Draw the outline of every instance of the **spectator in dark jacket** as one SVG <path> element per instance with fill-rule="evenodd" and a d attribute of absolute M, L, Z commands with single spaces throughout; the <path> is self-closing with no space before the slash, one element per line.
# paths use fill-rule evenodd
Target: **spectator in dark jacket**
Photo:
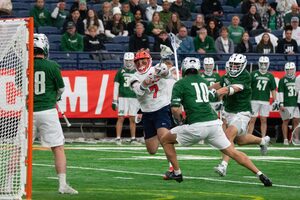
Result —
<path fill-rule="evenodd" d="M 84 51 L 96 51 L 103 50 L 105 49 L 104 44 L 103 46 L 105 36 L 104 34 L 98 35 L 97 32 L 97 27 L 93 25 L 92 25 L 88 28 L 88 32 L 89 34 L 84 37 Z"/>
<path fill-rule="evenodd" d="M 165 31 L 161 31 L 158 36 L 158 37 L 155 38 L 154 46 L 153 47 L 153 51 L 155 52 L 159 52 L 161 51 L 160 46 L 162 44 L 167 46 L 171 48 L 172 50 L 172 47 L 170 39 L 168 36 L 168 33 Z"/>
<path fill-rule="evenodd" d="M 215 40 L 219 37 L 219 30 L 216 23 L 217 23 L 214 19 L 210 19 L 207 23 L 207 34 L 210 36 Z"/>
<path fill-rule="evenodd" d="M 80 13 L 78 9 L 74 9 L 71 13 L 70 17 L 66 20 L 63 26 L 63 32 L 66 32 L 67 28 L 66 29 L 68 22 L 70 22 L 71 21 L 75 23 L 77 32 L 82 35 L 84 35 L 84 24 L 80 17 Z"/>
<path fill-rule="evenodd" d="M 182 0 L 175 0 L 177 1 L 173 2 L 170 8 L 170 11 L 174 13 L 174 12 L 178 13 L 179 16 L 181 21 L 186 21 L 190 19 L 191 15 L 190 10 L 184 5 Z"/>
<path fill-rule="evenodd" d="M 264 33 L 262 36 L 262 37 L 258 45 L 257 44 L 256 52 L 259 53 L 267 54 L 271 53 L 275 53 L 275 48 L 274 48 L 272 43 L 270 39 L 270 35 L 268 33 Z"/>
<path fill-rule="evenodd" d="M 292 30 L 293 30 L 292 26 L 289 25 L 285 27 L 285 38 L 279 41 L 278 44 L 276 53 L 278 53 L 293 54 L 298 53 L 298 48 L 296 40 L 292 39 Z"/>
<path fill-rule="evenodd" d="M 211 15 L 215 17 L 222 17 L 224 13 L 223 14 L 223 9 L 221 4 L 219 0 L 204 0 L 201 5 L 201 9 L 202 13 L 206 16 Z"/>
<path fill-rule="evenodd" d="M 248 13 L 243 16 L 242 21 L 242 25 L 245 29 L 245 30 L 249 32 L 250 36 L 255 36 L 263 32 L 264 32 L 264 30 L 262 26 L 261 19 L 260 15 L 256 12 L 256 7 L 255 5 L 251 5 L 251 6 Z"/>
<path fill-rule="evenodd" d="M 136 52 L 142 49 L 147 50 L 151 49 L 150 48 L 149 40 L 147 35 L 144 33 L 145 29 L 142 23 L 137 23 L 136 26 L 136 33 L 134 35 L 130 36 L 129 43 L 129 51 L 132 52 Z"/>
<path fill-rule="evenodd" d="M 142 19 L 142 10 L 136 10 L 136 12 L 134 14 L 134 21 L 130 22 L 127 26 L 129 36 L 133 35 L 135 32 L 135 27 L 137 23 L 142 23 L 144 26 L 145 30 L 147 30 L 147 22 Z"/>
<path fill-rule="evenodd" d="M 244 14 L 248 13 L 249 10 L 252 4 L 254 4 L 257 2 L 254 0 L 243 0 L 242 4 L 241 5 L 241 12 Z"/>
<path fill-rule="evenodd" d="M 253 47 L 250 41 L 249 40 L 249 34 L 248 32 L 244 32 L 242 36 L 241 42 L 237 44 L 236 51 L 234 52 L 239 53 L 253 53 Z"/>

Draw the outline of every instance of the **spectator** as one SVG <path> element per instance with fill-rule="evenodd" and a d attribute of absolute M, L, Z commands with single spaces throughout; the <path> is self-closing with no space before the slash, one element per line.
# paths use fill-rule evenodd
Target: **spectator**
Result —
<path fill-rule="evenodd" d="M 244 32 L 242 36 L 242 38 L 240 42 L 239 44 L 238 42 L 235 53 L 253 53 L 254 51 L 253 52 L 253 47 L 250 41 L 249 40 L 249 34 L 248 32 Z"/>
<path fill-rule="evenodd" d="M 177 53 L 181 54 L 182 53 L 195 53 L 195 49 L 194 45 L 193 38 L 188 35 L 188 31 L 186 27 L 185 26 L 181 26 L 179 29 L 179 33 L 176 36 L 181 42 L 177 50 Z"/>
<path fill-rule="evenodd" d="M 248 13 L 247 14 L 243 16 L 242 21 L 242 25 L 245 29 L 245 30 L 249 32 L 250 36 L 255 36 L 263 32 L 264 30 L 261 23 L 261 19 L 259 15 L 256 11 L 256 9 L 255 5 L 251 5 L 251 6 Z"/>
<path fill-rule="evenodd" d="M 12 14 L 12 4 L 11 0 L 3 0 L 1 1 L 0 2 L 0 16 L 4 16 L 6 15 L 8 16 Z"/>
<path fill-rule="evenodd" d="M 142 12 L 143 10 L 142 15 L 144 12 L 143 8 L 139 5 L 139 0 L 129 0 L 130 9 L 132 13 L 136 13 L 136 10 L 141 10 Z M 144 16 L 141 17 L 144 19 Z"/>
<path fill-rule="evenodd" d="M 229 33 L 229 37 L 234 43 L 236 46 L 239 42 L 240 43 L 242 36 L 245 31 L 243 27 L 239 26 L 240 20 L 239 16 L 238 15 L 234 15 L 236 16 L 233 16 L 231 21 L 231 25 L 229 25 L 228 29 Z"/>
<path fill-rule="evenodd" d="M 78 9 L 73 9 L 75 10 L 72 10 L 71 14 L 67 20 L 65 22 L 63 26 L 63 32 L 64 32 L 68 29 L 66 28 L 69 21 L 70 21 L 74 22 L 76 26 L 76 30 L 79 34 L 84 35 L 84 24 L 80 17 L 80 13 Z"/>
<path fill-rule="evenodd" d="M 265 32 L 255 37 L 255 40 L 256 44 L 260 43 L 261 40 L 264 34 L 268 34 L 271 42 L 274 48 L 276 48 L 278 44 L 278 39 L 274 34 L 267 32 Z"/>
<path fill-rule="evenodd" d="M 298 49 L 297 42 L 293 39 L 292 38 L 292 33 L 293 29 L 292 26 L 289 25 L 285 27 L 285 38 L 284 38 L 278 42 L 278 44 L 276 52 L 277 53 L 293 54 L 298 53 Z"/>
<path fill-rule="evenodd" d="M 175 0 L 172 4 L 170 8 L 171 13 L 172 12 L 174 12 L 178 13 L 179 16 L 181 21 L 186 21 L 190 19 L 191 15 L 190 10 L 186 7 L 184 5 L 182 0 Z"/>
<path fill-rule="evenodd" d="M 136 22 L 136 33 L 134 35 L 130 36 L 129 43 L 129 51 L 132 52 L 136 52 L 142 49 L 144 50 L 148 50 L 149 52 L 150 46 L 148 36 L 143 32 L 145 32 L 145 28 L 144 28 L 143 24 L 138 22 L 137 24 Z"/>
<path fill-rule="evenodd" d="M 298 17 L 300 20 L 299 8 L 297 4 L 293 4 L 291 7 L 291 12 L 290 12 L 286 14 L 285 14 L 284 18 L 284 22 L 285 26 L 287 25 L 291 25 L 291 21 L 292 17 Z"/>
<path fill-rule="evenodd" d="M 275 53 L 275 49 L 271 41 L 270 37 L 268 33 L 264 33 L 260 41 L 257 46 L 256 51 L 258 53 L 267 54 L 271 53 Z"/>
<path fill-rule="evenodd" d="M 133 21 L 134 21 L 134 16 L 132 12 L 131 13 L 129 3 L 123 3 L 122 6 L 122 20 L 125 24 L 127 27 L 128 29 L 128 24 Z"/>
<path fill-rule="evenodd" d="M 66 5 L 65 0 L 59 0 L 56 6 L 51 14 L 53 25 L 54 26 L 60 29 L 64 28 L 63 27 L 63 25 L 66 19 L 69 14 L 69 13 L 65 8 Z"/>
<path fill-rule="evenodd" d="M 252 5 L 254 5 L 256 3 L 255 0 L 243 0 L 242 4 L 241 5 L 241 10 L 242 14 L 247 14 L 248 13 L 251 6 Z"/>
<path fill-rule="evenodd" d="M 216 17 L 218 18 L 223 16 L 224 15 L 222 6 L 219 0 L 204 0 L 201 5 L 201 10 L 205 17 L 211 16 Z"/>
<path fill-rule="evenodd" d="M 179 15 L 176 13 L 172 13 L 171 17 L 166 27 L 166 31 L 169 33 L 171 32 L 175 34 L 175 36 L 178 32 L 179 28 L 183 25 L 181 21 L 180 20 Z"/>
<path fill-rule="evenodd" d="M 134 14 L 134 21 L 130 22 L 127 27 L 129 35 L 130 36 L 134 34 L 135 32 L 135 28 L 137 23 L 142 23 L 144 26 L 145 30 L 147 30 L 147 22 L 145 22 L 142 18 L 142 11 L 140 10 L 136 10 L 136 12 Z"/>
<path fill-rule="evenodd" d="M 84 51 L 98 51 L 103 50 L 105 49 L 104 44 L 105 37 L 104 34 L 99 35 L 98 33 L 97 35 L 98 27 L 94 25 L 90 25 L 88 29 L 88 33 L 84 38 Z"/>
<path fill-rule="evenodd" d="M 44 0 L 36 0 L 35 6 L 30 10 L 30 14 L 29 15 L 34 18 L 34 25 L 35 27 L 44 26 L 48 26 L 52 25 L 51 20 L 51 15 L 49 11 L 45 8 L 45 4 Z"/>
<path fill-rule="evenodd" d="M 212 19 L 210 19 L 207 23 L 207 34 L 213 38 L 215 41 L 219 36 L 219 29 L 218 29 L 216 20 Z"/>
<path fill-rule="evenodd" d="M 191 29 L 190 34 L 192 37 L 196 37 L 199 33 L 198 33 L 201 28 L 205 27 L 205 22 L 204 15 L 200 14 L 199 13 L 196 17 L 195 21 L 194 21 L 192 26 Z"/>
<path fill-rule="evenodd" d="M 293 17 L 291 20 L 291 25 L 293 29 L 292 32 L 292 39 L 294 39 L 297 43 L 298 46 L 300 46 L 300 34 L 299 19 L 298 17 Z M 285 38 L 285 30 L 283 33 L 283 38 Z"/>
<path fill-rule="evenodd" d="M 282 31 L 284 24 L 283 19 L 283 15 L 277 12 L 276 10 L 277 4 L 276 2 L 273 2 L 269 4 L 268 11 L 262 18 L 262 24 L 263 28 L 270 31 L 277 30 L 281 29 Z"/>
<path fill-rule="evenodd" d="M 187 0 L 183 0 L 183 5 L 192 13 L 197 13 L 198 12 L 196 8 L 197 8 L 195 2 L 196 1 Z M 174 2 L 174 0 L 169 0 L 172 2 Z"/>
<path fill-rule="evenodd" d="M 88 11 L 87 7 L 86 0 L 75 0 L 75 1 L 72 5 L 70 11 L 71 9 L 71 13 L 74 10 L 78 10 L 80 13 L 81 20 L 85 19 L 87 15 L 87 9 Z"/>
<path fill-rule="evenodd" d="M 104 27 L 102 22 L 98 17 L 95 11 L 91 9 L 89 9 L 87 14 L 87 18 L 83 20 L 84 26 L 85 34 L 89 34 L 89 27 L 92 25 L 96 27 L 97 27 L 97 32 L 96 30 L 97 35 L 100 34 L 104 34 Z"/>
<path fill-rule="evenodd" d="M 114 38 L 116 36 L 126 36 L 128 35 L 128 31 L 126 30 L 126 26 L 124 22 L 122 20 L 121 15 L 121 11 L 119 7 L 114 7 L 113 10 L 113 19 L 107 23 L 107 25 L 105 29 L 105 35 L 110 38 Z"/>
<path fill-rule="evenodd" d="M 165 31 L 161 31 L 158 36 L 158 37 L 155 38 L 154 46 L 153 47 L 153 51 L 155 52 L 159 52 L 161 51 L 160 46 L 162 44 L 167 46 L 171 48 L 172 50 L 172 47 L 170 39 L 168 36 L 168 33 Z"/>
<path fill-rule="evenodd" d="M 165 25 L 160 20 L 160 16 L 158 12 L 154 12 L 153 15 L 152 20 L 148 25 L 148 35 L 157 36 L 158 36 L 161 31 L 165 31 Z"/>
<path fill-rule="evenodd" d="M 267 2 L 267 0 L 256 0 L 256 3 L 255 4 L 257 9 L 257 13 L 259 14 L 261 18 L 267 13 L 269 5 Z"/>
<path fill-rule="evenodd" d="M 150 22 L 152 21 L 152 17 L 154 12 L 159 12 L 163 10 L 163 8 L 159 5 L 157 4 L 157 0 L 149 0 L 149 5 L 146 9 L 145 14 L 146 12 L 146 20 Z"/>
<path fill-rule="evenodd" d="M 61 47 L 62 51 L 83 51 L 83 39 L 81 35 L 76 31 L 76 26 L 74 22 L 70 21 L 69 21 L 66 26 L 67 30 L 62 36 L 61 43 Z"/>
<path fill-rule="evenodd" d="M 214 40 L 212 37 L 208 36 L 207 31 L 205 28 L 201 28 L 199 32 L 198 37 L 197 35 L 194 39 L 195 52 L 196 51 L 201 54 L 210 53 L 214 53 L 216 52 Z"/>
<path fill-rule="evenodd" d="M 168 22 L 171 17 L 172 12 L 170 10 L 170 2 L 167 0 L 163 0 L 162 8 L 163 10 L 159 13 L 161 21 L 165 24 L 169 23 Z"/>
<path fill-rule="evenodd" d="M 223 26 L 220 31 L 220 36 L 216 39 L 215 44 L 216 50 L 218 54 L 233 54 L 234 52 L 234 44 L 232 40 L 228 37 L 229 33 L 228 32 L 228 28 L 224 26 Z"/>
<path fill-rule="evenodd" d="M 120 8 L 120 10 L 122 6 L 119 0 L 111 0 L 111 3 L 112 9 L 116 7 Z"/>
<path fill-rule="evenodd" d="M 278 2 L 277 7 L 277 11 L 282 14 L 284 15 L 285 14 L 291 10 L 292 5 L 297 4 L 297 1 L 295 0 L 276 0 L 277 4 Z"/>
<path fill-rule="evenodd" d="M 101 19 L 103 23 L 104 27 L 108 26 L 107 25 L 107 22 L 112 20 L 113 18 L 112 11 L 112 7 L 110 3 L 109 2 L 105 2 L 102 4 L 102 8 L 98 13 L 99 19 Z"/>

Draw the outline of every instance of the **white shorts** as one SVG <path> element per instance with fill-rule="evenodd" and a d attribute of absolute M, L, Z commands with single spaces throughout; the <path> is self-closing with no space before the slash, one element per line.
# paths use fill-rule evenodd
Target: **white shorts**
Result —
<path fill-rule="evenodd" d="M 170 130 L 172 134 L 176 134 L 177 136 L 176 140 L 180 145 L 185 146 L 189 146 L 195 144 L 196 144 L 201 140 L 205 140 L 214 147 L 221 150 L 224 149 L 228 148 L 231 144 L 229 140 L 227 138 L 222 128 L 222 121 L 216 119 L 216 123 L 210 125 L 206 125 L 203 123 L 196 123 L 189 125 L 185 125 L 174 127 L 174 128 Z"/>
<path fill-rule="evenodd" d="M 271 105 L 270 107 L 269 102 L 264 103 L 262 102 L 255 101 L 251 101 L 251 105 L 253 113 L 251 116 L 254 117 L 258 117 L 258 115 L 262 116 L 263 117 L 269 117 L 270 109 L 271 111 Z"/>
<path fill-rule="evenodd" d="M 127 98 L 119 97 L 118 102 L 118 116 L 136 116 L 139 109 L 140 109 L 140 105 L 137 99 L 135 98 Z"/>
<path fill-rule="evenodd" d="M 53 109 L 36 112 L 33 113 L 34 119 L 33 123 L 34 123 L 33 129 L 34 133 L 34 138 L 32 139 L 35 139 L 35 137 L 40 137 L 41 142 L 42 146 L 47 147 L 54 147 L 64 145 L 64 141 L 65 141 L 61 125 L 59 119 L 57 110 L 55 108 Z"/>
<path fill-rule="evenodd" d="M 232 113 L 224 112 L 224 116 L 228 125 L 228 126 L 232 125 L 236 127 L 238 129 L 238 133 L 237 136 L 238 136 L 242 135 L 247 134 L 247 130 L 248 124 L 250 120 L 251 116 L 251 114 L 250 112 L 246 112 Z"/>
<path fill-rule="evenodd" d="M 290 119 L 296 118 L 300 118 L 299 108 L 297 107 L 285 107 L 288 111 L 290 114 Z"/>

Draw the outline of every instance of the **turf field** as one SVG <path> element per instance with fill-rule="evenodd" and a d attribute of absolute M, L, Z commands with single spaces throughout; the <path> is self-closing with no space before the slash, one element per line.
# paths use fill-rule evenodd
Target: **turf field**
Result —
<path fill-rule="evenodd" d="M 188 148 L 177 147 L 179 159 L 184 177 L 184 181 L 181 184 L 174 181 L 166 181 L 162 180 L 162 174 L 168 169 L 168 164 L 165 159 L 162 149 L 155 155 L 148 155 L 143 145 L 139 146 L 132 146 L 128 145 L 118 146 L 111 144 L 94 145 L 80 144 L 73 144 L 71 145 L 66 145 L 66 152 L 68 159 L 68 173 L 67 177 L 69 184 L 79 191 L 79 195 L 60 195 L 57 191 L 57 180 L 53 165 L 53 158 L 52 154 L 49 150 L 40 148 L 36 145 L 33 155 L 33 199 L 42 200 L 78 199 L 87 200 L 110 200 L 114 199 L 123 200 L 170 200 L 174 199 L 183 200 L 197 199 L 224 200 L 248 199 L 259 200 L 267 199 L 274 200 L 300 199 L 300 148 L 292 146 L 287 147 L 278 144 L 270 146 L 268 156 L 260 156 L 259 148 L 255 146 L 250 146 L 239 148 L 250 156 L 258 167 L 272 179 L 274 187 L 269 188 L 265 188 L 253 174 L 235 163 L 234 161 L 230 162 L 226 177 L 220 177 L 213 171 L 213 167 L 217 165 L 220 160 L 220 156 L 219 152 L 206 145 L 195 146 Z"/>

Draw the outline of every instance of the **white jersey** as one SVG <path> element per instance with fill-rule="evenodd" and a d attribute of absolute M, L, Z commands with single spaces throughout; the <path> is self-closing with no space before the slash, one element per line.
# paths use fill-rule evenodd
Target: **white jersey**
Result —
<path fill-rule="evenodd" d="M 143 95 L 137 95 L 137 98 L 140 104 L 142 112 L 153 112 L 158 110 L 165 106 L 169 105 L 170 104 L 170 100 L 169 83 L 166 78 L 161 78 L 161 79 L 150 86 L 148 88 Z M 155 68 L 151 67 L 145 74 L 141 74 L 137 72 L 134 74 L 132 80 L 137 80 L 141 83 L 150 73 L 155 73 Z"/>

